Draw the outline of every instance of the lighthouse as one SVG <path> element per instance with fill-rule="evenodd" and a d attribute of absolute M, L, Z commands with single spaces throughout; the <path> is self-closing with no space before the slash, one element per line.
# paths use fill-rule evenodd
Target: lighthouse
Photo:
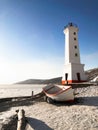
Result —
<path fill-rule="evenodd" d="M 78 40 L 78 30 L 79 30 L 77 26 L 78 25 L 72 24 L 74 23 L 69 23 L 68 25 L 64 27 L 64 31 L 63 31 L 65 35 L 65 60 L 64 71 L 62 79 L 62 84 L 73 83 L 85 82 L 86 80 L 86 76 L 84 70 L 84 64 L 81 64 L 80 55 Z"/>

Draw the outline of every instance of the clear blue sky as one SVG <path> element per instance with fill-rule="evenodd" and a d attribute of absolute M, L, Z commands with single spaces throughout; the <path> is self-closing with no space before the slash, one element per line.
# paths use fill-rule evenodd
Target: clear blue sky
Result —
<path fill-rule="evenodd" d="M 0 0 L 0 83 L 11 83 L 31 78 L 39 78 L 44 79 L 62 76 L 64 65 L 64 37 L 63 30 L 64 26 L 68 24 L 68 22 L 72 22 L 78 25 L 79 29 L 79 42 L 81 58 L 81 62 L 85 64 L 85 70 L 90 69 L 98 66 L 98 0 Z"/>

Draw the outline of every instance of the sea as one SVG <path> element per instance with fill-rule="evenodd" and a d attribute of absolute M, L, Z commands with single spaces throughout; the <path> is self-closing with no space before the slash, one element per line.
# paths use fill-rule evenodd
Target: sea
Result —
<path fill-rule="evenodd" d="M 31 96 L 32 94 L 32 90 L 33 92 L 33 94 L 37 94 L 41 92 L 43 87 L 47 86 L 45 85 L 47 84 L 40 84 L 42 85 L 38 84 L 34 85 L 30 84 L 24 84 L 26 85 L 18 84 L 13 84 L 9 85 L 10 84 L 6 85 L 0 85 L 0 98 L 16 97 L 23 96 Z"/>

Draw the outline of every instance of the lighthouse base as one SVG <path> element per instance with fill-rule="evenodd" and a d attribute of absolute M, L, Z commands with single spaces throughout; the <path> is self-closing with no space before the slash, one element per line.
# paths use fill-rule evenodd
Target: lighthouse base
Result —
<path fill-rule="evenodd" d="M 70 63 L 65 65 L 63 76 L 62 79 L 62 84 L 67 84 L 70 83 L 68 84 L 73 83 L 77 83 L 86 82 L 87 77 L 86 76 L 84 70 L 84 64 Z"/>
<path fill-rule="evenodd" d="M 76 80 L 62 80 L 62 83 L 63 85 L 68 84 L 75 83 L 79 83 L 86 82 L 86 80 L 80 80 L 82 81 Z"/>

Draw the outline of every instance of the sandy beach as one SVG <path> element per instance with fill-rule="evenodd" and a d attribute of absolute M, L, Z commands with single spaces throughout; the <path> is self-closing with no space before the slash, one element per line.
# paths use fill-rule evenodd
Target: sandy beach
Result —
<path fill-rule="evenodd" d="M 13 130 L 13 129 L 12 125 L 8 125 L 8 121 L 9 123 L 11 119 L 11 117 L 15 115 L 15 110 L 19 109 L 23 109 L 25 110 L 25 114 L 29 123 L 28 124 L 26 127 L 26 130 L 98 130 L 98 86 L 92 86 L 88 88 L 87 88 L 85 92 L 80 94 L 75 97 L 75 101 L 72 103 L 59 103 L 49 104 L 43 101 L 43 99 L 35 101 L 29 100 L 29 99 L 21 101 L 14 100 L 10 102 L 0 102 L 0 130 Z M 4 126 L 5 123 L 7 127 L 7 129 L 1 126 Z M 24 89 L 24 92 L 25 94 L 27 90 Z M 81 88 L 80 90 L 77 91 L 81 91 Z M 14 122 L 15 124 L 17 123 L 15 122 Z"/>

